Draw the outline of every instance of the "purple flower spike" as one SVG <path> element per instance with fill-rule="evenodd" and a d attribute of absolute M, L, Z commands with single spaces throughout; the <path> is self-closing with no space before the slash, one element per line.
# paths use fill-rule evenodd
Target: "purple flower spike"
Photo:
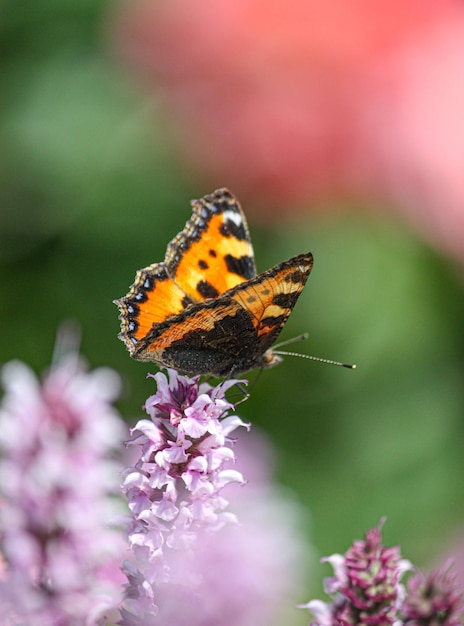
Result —
<path fill-rule="evenodd" d="M 168 370 L 166 375 L 161 372 L 153 376 L 157 384 L 157 392 L 148 399 L 144 407 L 151 419 L 141 419 L 132 431 L 132 438 L 127 444 L 138 449 L 138 460 L 124 472 L 123 490 L 127 497 L 131 514 L 127 528 L 128 539 L 134 559 L 124 567 L 128 582 L 126 586 L 120 624 L 127 626 L 156 623 L 158 612 L 157 600 L 160 585 L 179 584 L 175 570 L 179 551 L 183 551 L 184 564 L 188 562 L 186 555 L 198 540 L 236 521 L 235 515 L 227 511 L 228 503 L 221 491 L 230 483 L 244 484 L 241 473 L 229 467 L 235 458 L 229 435 L 238 426 L 248 426 L 235 415 L 228 415 L 234 406 L 225 399 L 225 392 L 238 381 L 230 380 L 214 388 L 206 383 L 200 384 L 199 377 L 191 378 L 179 375 L 173 370 Z M 188 583 L 193 574 L 187 566 L 182 574 L 182 584 Z"/>
<path fill-rule="evenodd" d="M 356 541 L 344 555 L 334 555 L 322 559 L 333 565 L 335 576 L 325 580 L 325 591 L 334 598 L 332 603 L 325 603 L 319 600 L 314 600 L 300 607 L 309 609 L 316 617 L 311 626 L 351 626 L 355 625 L 376 626 L 388 626 L 397 624 L 397 611 L 404 598 L 405 592 L 400 580 L 403 574 L 412 568 L 410 563 L 402 558 L 398 547 L 387 548 L 382 545 L 381 538 L 382 519 L 378 526 L 367 531 L 364 541 Z"/>
<path fill-rule="evenodd" d="M 345 572 L 346 580 L 340 584 L 339 591 L 348 599 L 350 606 L 345 605 L 342 614 L 359 615 L 360 623 L 379 624 L 393 624 L 395 620 L 395 614 L 398 603 L 404 596 L 404 588 L 399 582 L 404 572 L 411 569 L 409 562 L 401 559 L 399 547 L 387 548 L 381 545 L 381 530 L 382 520 L 378 526 L 366 532 L 365 541 L 356 541 L 345 555 Z"/>
<path fill-rule="evenodd" d="M 381 544 L 381 520 L 378 526 L 368 531 L 364 541 L 356 541 L 344 556 L 336 555 L 322 560 L 330 562 L 334 569 L 335 576 L 325 580 L 325 590 L 332 598 L 332 602 L 328 603 L 318 600 L 313 600 L 299 608 L 308 608 L 313 614 L 315 619 L 310 626 L 369 626 L 373 625 L 390 626 L 462 626 L 462 614 L 464 606 L 462 592 L 457 586 L 455 579 L 446 568 L 426 576 L 420 573 L 410 577 L 406 590 L 400 581 L 404 573 L 413 569 L 410 563 L 400 557 L 399 547 L 387 548 Z"/>
<path fill-rule="evenodd" d="M 111 607 L 117 606 L 120 596 L 121 577 L 117 568 L 124 544 L 120 533 L 109 528 L 108 523 L 116 516 L 113 495 L 117 490 L 117 478 L 120 468 L 111 458 L 114 448 L 120 447 L 126 432 L 123 422 L 111 405 L 118 392 L 119 382 L 117 375 L 109 370 L 84 371 L 76 355 L 72 355 L 51 370 L 41 384 L 30 369 L 20 362 L 9 363 L 1 370 L 5 393 L 0 411 L 0 445 L 2 453 L 0 462 L 2 549 L 6 563 L 6 570 L 0 577 L 0 610 L 4 624 L 31 624 L 39 626 L 97 625 Z"/>

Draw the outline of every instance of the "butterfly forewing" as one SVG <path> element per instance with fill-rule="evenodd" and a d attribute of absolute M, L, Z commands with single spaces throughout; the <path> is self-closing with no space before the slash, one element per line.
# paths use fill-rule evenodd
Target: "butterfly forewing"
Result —
<path fill-rule="evenodd" d="M 252 245 L 244 213 L 235 197 L 227 189 L 222 189 L 192 202 L 193 214 L 183 230 L 172 240 L 168 246 L 165 262 L 170 275 L 186 294 L 194 301 L 200 301 L 210 298 L 215 298 L 229 289 L 255 276 L 256 272 Z"/>
<path fill-rule="evenodd" d="M 300 255 L 282 263 L 259 275 L 256 280 L 249 281 L 233 290 L 232 298 L 251 314 L 254 328 L 256 332 L 260 349 L 263 352 L 273 344 L 293 309 L 298 298 L 302 291 L 311 271 L 313 263 L 313 256 L 309 253 Z"/>

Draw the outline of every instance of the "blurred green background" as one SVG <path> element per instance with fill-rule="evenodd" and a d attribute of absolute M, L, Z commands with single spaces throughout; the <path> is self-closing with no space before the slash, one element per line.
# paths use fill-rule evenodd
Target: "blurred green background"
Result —
<path fill-rule="evenodd" d="M 310 339 L 294 348 L 304 353 L 356 363 L 356 372 L 288 357 L 280 367 L 263 372 L 248 401 L 240 406 L 240 416 L 267 433 L 276 446 L 276 475 L 307 509 L 307 535 L 317 557 L 344 549 L 385 514 L 388 519 L 384 532 L 386 543 L 400 544 L 406 557 L 424 567 L 436 558 L 462 526 L 464 511 L 462 492 L 464 416 L 463 370 L 464 360 L 462 275 L 451 261 L 441 257 L 396 220 L 367 211 L 346 211 L 303 216 L 266 229 L 249 217 L 259 272 L 299 252 L 311 250 L 316 258 L 313 273 L 281 337 L 286 339 L 308 330 Z M 112 56 L 102 25 L 110 3 L 66 0 L 17 3 L 10 1 L 1 4 L 0 145 L 1 362 L 19 357 L 41 372 L 50 362 L 57 329 L 64 320 L 76 319 L 83 329 L 82 351 L 92 367 L 108 364 L 121 372 L 125 385 L 119 408 L 131 424 L 141 415 L 141 405 L 154 388 L 144 375 L 157 369 L 131 360 L 117 336 L 119 324 L 113 299 L 126 294 L 137 269 L 163 258 L 167 244 L 190 216 L 189 200 L 213 191 L 183 169 L 170 142 L 169 129 L 161 116 L 157 117 Z M 314 591 L 320 596 L 320 579 L 329 570 L 314 567 Z M 228 180 L 218 180 L 214 187 L 228 186 Z"/>

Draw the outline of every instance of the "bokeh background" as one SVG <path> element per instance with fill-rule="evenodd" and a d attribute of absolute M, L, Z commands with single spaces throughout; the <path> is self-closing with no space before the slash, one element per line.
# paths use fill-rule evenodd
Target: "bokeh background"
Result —
<path fill-rule="evenodd" d="M 425 568 L 463 541 L 464 351 L 464 6 L 458 1 L 295 0 L 270 3 L 265 0 L 214 0 L 197 4 L 182 0 L 126 0 L 123 4 L 99 0 L 4 0 L 1 5 L 0 136 L 0 362 L 20 357 L 40 372 L 49 365 L 57 328 L 64 320 L 75 319 L 82 327 L 82 350 L 92 367 L 109 364 L 122 373 L 125 387 L 119 407 L 131 424 L 140 416 L 142 402 L 154 390 L 144 374 L 157 369 L 131 360 L 117 336 L 119 325 L 113 299 L 125 295 L 137 269 L 162 259 L 167 244 L 190 216 L 189 200 L 226 185 L 241 199 L 249 220 L 259 272 L 299 252 L 313 251 L 314 270 L 281 339 L 309 331 L 309 340 L 295 347 L 300 352 L 357 363 L 356 372 L 293 358 L 262 375 L 239 413 L 272 442 L 277 481 L 301 503 L 307 539 L 315 558 L 348 548 L 349 543 L 386 514 L 385 541 L 402 545 L 404 555 Z M 321 577 L 329 571 L 314 564 L 303 601 L 321 593 Z M 295 623 L 306 623 L 306 616 L 295 616 Z"/>

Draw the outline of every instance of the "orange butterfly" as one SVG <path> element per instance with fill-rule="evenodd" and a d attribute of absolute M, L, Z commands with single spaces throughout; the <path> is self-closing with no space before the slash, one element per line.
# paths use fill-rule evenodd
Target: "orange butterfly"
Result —
<path fill-rule="evenodd" d="M 305 285 L 313 264 L 311 253 L 301 254 L 257 275 L 251 241 L 244 213 L 238 201 L 231 192 L 223 188 L 192 202 L 193 214 L 181 232 L 169 243 L 164 262 L 156 263 L 138 271 L 134 283 L 126 296 L 116 301 L 120 311 L 121 329 L 119 337 L 125 344 L 133 358 L 143 361 L 152 361 L 162 366 L 173 368 L 189 375 L 208 374 L 222 377 L 236 374 L 258 367 L 269 367 L 281 361 L 281 357 L 274 353 L 271 347 L 284 325 Z"/>

